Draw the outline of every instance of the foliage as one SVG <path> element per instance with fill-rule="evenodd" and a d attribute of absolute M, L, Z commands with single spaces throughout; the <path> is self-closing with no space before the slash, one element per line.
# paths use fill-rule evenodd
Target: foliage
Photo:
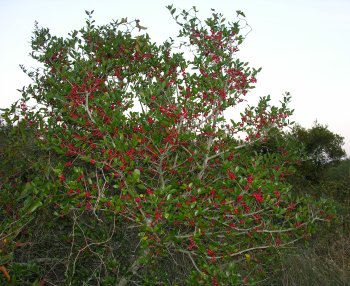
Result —
<path fill-rule="evenodd" d="M 304 152 L 305 159 L 303 160 L 299 170 L 305 177 L 309 181 L 315 182 L 321 179 L 323 175 L 323 172 L 328 165 L 333 163 L 333 164 L 344 158 L 346 154 L 342 147 L 344 144 L 344 138 L 339 135 L 332 132 L 328 129 L 328 127 L 315 122 L 313 126 L 309 130 L 298 125 L 295 126 L 292 132 L 292 136 L 304 147 Z"/>
<path fill-rule="evenodd" d="M 282 134 L 285 144 L 295 144 L 302 146 L 303 158 L 297 166 L 297 172 L 287 180 L 293 185 L 293 191 L 312 195 L 314 200 L 326 200 L 328 207 L 333 209 L 328 211 L 332 223 L 315 225 L 315 234 L 306 245 L 300 245 L 296 248 L 281 252 L 279 262 L 276 259 L 277 269 L 272 275 L 265 285 L 348 285 L 350 281 L 350 264 L 348 247 L 350 231 L 349 217 L 350 211 L 350 170 L 349 159 L 341 160 L 345 153 L 342 149 L 343 141 L 342 137 L 329 131 L 328 127 L 317 124 L 312 128 L 306 129 L 298 126 L 290 133 Z M 312 148 L 319 151 L 310 152 Z M 325 160 L 316 160 L 317 157 Z M 324 154 L 317 156 L 318 152 Z M 306 142 L 310 144 L 308 149 Z M 295 136 L 300 134 L 304 136 Z"/>
<path fill-rule="evenodd" d="M 125 18 L 103 26 L 96 26 L 89 11 L 85 28 L 71 32 L 67 38 L 52 36 L 48 29 L 36 26 L 32 40 L 32 56 L 42 66 L 35 70 L 23 69 L 34 82 L 22 90 L 22 99 L 2 115 L 8 124 L 23 132 L 31 131 L 30 143 L 39 150 L 43 160 L 30 164 L 30 176 L 10 184 L 2 184 L 1 192 L 8 194 L 16 188 L 8 202 L 12 204 L 10 214 L 5 211 L 6 223 L 1 225 L 0 240 L 9 245 L 1 251 L 10 257 L 4 262 L 19 285 L 42 281 L 71 285 L 140 285 L 175 284 L 206 285 L 231 285 L 252 284 L 267 277 L 268 255 L 309 235 L 313 223 L 323 215 L 300 198 L 293 199 L 285 177 L 293 171 L 293 163 L 282 145 L 272 152 L 252 152 L 251 146 L 261 146 L 280 129 L 289 124 L 288 117 L 293 113 L 288 107 L 290 97 L 287 93 L 279 107 L 271 106 L 269 97 L 262 97 L 256 107 L 247 106 L 239 120 L 226 122 L 223 112 L 242 103 L 255 82 L 258 71 L 234 56 L 245 37 L 239 33 L 244 14 L 238 11 L 238 22 L 227 23 L 222 15 L 213 11 L 212 17 L 202 22 L 198 19 L 196 10 L 178 12 L 170 5 L 169 10 L 180 27 L 179 49 L 173 39 L 159 45 L 152 42 L 147 34 L 137 33 L 145 29 L 138 20 L 130 22 Z M 15 247 L 19 239 L 32 245 L 34 251 L 23 268 L 24 254 Z M 52 231 L 40 240 L 40 229 L 44 228 L 40 222 L 46 222 Z M 45 251 L 45 242 L 50 244 L 51 253 Z M 21 202 L 15 210 L 12 202 Z"/>
<path fill-rule="evenodd" d="M 283 253 L 280 258 L 280 266 L 276 268 L 279 269 L 272 280 L 271 278 L 266 285 L 331 285 L 348 285 L 350 282 L 350 255 L 349 251 L 350 235 L 350 191 L 349 187 L 341 190 L 341 196 L 339 196 L 339 189 L 334 190 L 331 184 L 327 184 L 327 189 L 325 185 L 320 191 L 329 201 L 333 201 L 333 205 L 335 209 L 335 216 L 330 223 L 316 225 L 316 233 L 306 245 L 298 245 L 300 246 Z"/>

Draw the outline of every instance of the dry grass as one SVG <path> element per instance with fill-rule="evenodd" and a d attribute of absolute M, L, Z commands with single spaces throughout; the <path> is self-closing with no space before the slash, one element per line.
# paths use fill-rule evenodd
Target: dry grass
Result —
<path fill-rule="evenodd" d="M 307 247 L 302 247 L 292 253 L 285 255 L 282 259 L 280 281 L 275 285 L 292 286 L 343 286 L 350 285 L 350 227 L 349 208 L 345 208 L 346 213 L 340 217 L 338 223 L 330 227 L 323 227 L 312 240 Z"/>

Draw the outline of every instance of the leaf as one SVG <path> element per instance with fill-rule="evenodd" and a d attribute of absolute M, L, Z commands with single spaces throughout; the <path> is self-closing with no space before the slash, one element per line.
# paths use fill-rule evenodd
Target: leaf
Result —
<path fill-rule="evenodd" d="M 138 183 L 140 182 L 140 171 L 139 169 L 135 169 L 132 175 L 132 178 L 133 182 Z"/>
<path fill-rule="evenodd" d="M 94 12 L 94 10 L 91 11 L 85 10 L 86 15 L 91 16 Z"/>
<path fill-rule="evenodd" d="M 119 24 L 123 24 L 128 22 L 127 18 L 122 18 L 119 23 Z"/>
<path fill-rule="evenodd" d="M 135 48 L 137 51 L 137 52 L 141 52 L 140 47 L 140 45 L 138 41 L 136 41 Z"/>
<path fill-rule="evenodd" d="M 19 194 L 18 200 L 20 200 L 26 197 L 27 197 L 28 194 L 31 187 L 32 187 L 30 183 L 28 182 L 27 182 L 23 190 L 20 195 Z"/>
<path fill-rule="evenodd" d="M 145 185 L 141 183 L 142 184 L 138 184 L 137 187 L 138 189 L 142 190 L 146 190 L 147 189 Z"/>
<path fill-rule="evenodd" d="M 34 243 L 32 242 L 19 242 L 19 241 L 15 243 L 15 247 L 20 247 L 24 246 L 31 245 Z"/>
<path fill-rule="evenodd" d="M 31 207 L 30 205 L 28 212 L 30 213 L 33 213 L 37 208 L 42 206 L 43 204 L 40 200 L 36 200 L 32 205 L 31 203 Z"/>
<path fill-rule="evenodd" d="M 246 17 L 244 13 L 240 10 L 237 10 L 236 12 L 238 17 L 239 16 Z"/>
<path fill-rule="evenodd" d="M 10 282 L 11 280 L 11 278 L 7 271 L 6 267 L 3 265 L 1 265 L 0 268 L 0 270 L 8 281 Z"/>
<path fill-rule="evenodd" d="M 136 24 L 135 26 L 140 30 L 138 31 L 145 30 L 148 28 L 142 26 L 139 24 L 140 20 L 135 20 Z"/>

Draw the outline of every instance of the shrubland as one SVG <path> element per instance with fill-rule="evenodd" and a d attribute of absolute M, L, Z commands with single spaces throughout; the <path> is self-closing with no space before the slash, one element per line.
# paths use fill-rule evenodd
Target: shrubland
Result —
<path fill-rule="evenodd" d="M 66 38 L 51 35 L 49 30 L 36 25 L 31 42 L 32 56 L 38 63 L 38 69 L 22 68 L 33 81 L 21 90 L 22 98 L 2 112 L 1 141 L 1 184 L 0 262 L 3 282 L 12 285 L 269 285 L 290 281 L 294 262 L 291 247 L 316 251 L 313 239 L 330 238 L 329 233 L 318 226 L 328 223 L 333 235 L 347 224 L 338 220 L 341 207 L 347 208 L 343 201 L 337 201 L 339 194 L 348 197 L 347 161 L 342 161 L 342 139 L 323 126 L 316 124 L 317 134 L 298 126 L 291 129 L 289 101 L 291 96 L 286 93 L 278 106 L 273 106 L 269 97 L 261 97 L 256 107 L 247 105 L 237 120 L 224 118 L 224 112 L 246 104 L 245 99 L 254 86 L 259 69 L 252 68 L 237 58 L 239 47 L 244 40 L 241 30 L 246 23 L 242 11 L 237 11 L 237 22 L 230 22 L 214 10 L 211 17 L 203 21 L 198 18 L 196 9 L 179 12 L 170 5 L 169 10 L 180 29 L 177 41 L 170 39 L 161 44 L 153 43 L 139 20 L 130 21 L 126 18 L 101 26 L 95 25 L 91 12 L 87 12 L 86 27 L 70 33 Z M 312 145 L 319 133 L 328 138 L 324 144 L 335 145 L 334 149 Z M 324 180 L 317 177 L 320 164 Z M 341 185 L 335 176 L 343 176 Z M 342 256 L 336 250 L 335 261 Z M 315 188 L 324 196 L 314 195 Z"/>

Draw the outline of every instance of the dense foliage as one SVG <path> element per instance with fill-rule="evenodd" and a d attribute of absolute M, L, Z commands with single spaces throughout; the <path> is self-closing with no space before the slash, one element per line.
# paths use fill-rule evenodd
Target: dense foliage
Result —
<path fill-rule="evenodd" d="M 346 156 L 345 151 L 341 148 L 344 143 L 344 138 L 337 134 L 332 133 L 327 127 L 316 122 L 309 130 L 300 126 L 294 126 L 292 134 L 295 139 L 303 145 L 303 149 L 304 157 L 299 170 L 308 181 L 316 182 L 320 180 L 328 166 L 337 163 Z"/>
<path fill-rule="evenodd" d="M 32 56 L 41 66 L 35 70 L 22 69 L 31 77 L 33 83 L 22 89 L 22 99 L 3 113 L 1 174 L 4 178 L 0 184 L 2 199 L 0 234 L 0 263 L 3 276 L 14 285 L 29 285 L 48 282 L 57 285 L 232 285 L 263 283 L 275 269 L 275 254 L 288 245 L 309 237 L 316 221 L 330 219 L 325 209 L 319 209 L 305 198 L 294 196 L 287 178 L 292 175 L 299 161 L 299 149 L 281 129 L 289 125 L 288 117 L 293 113 L 288 107 L 290 96 L 286 95 L 279 107 L 271 106 L 269 97 L 262 97 L 256 107 L 247 106 L 239 119 L 227 122 L 223 114 L 228 109 L 243 104 L 255 82 L 258 71 L 235 57 L 244 37 L 239 33 L 244 14 L 238 10 L 238 22 L 229 23 L 214 10 L 212 17 L 202 22 L 197 17 L 196 10 L 178 12 L 170 5 L 169 10 L 180 27 L 179 43 L 171 39 L 162 44 L 152 43 L 148 35 L 138 33 L 144 29 L 138 20 L 130 22 L 125 18 L 103 26 L 95 26 L 90 11 L 85 27 L 62 38 L 51 35 L 48 29 L 36 26 L 32 40 Z"/>

